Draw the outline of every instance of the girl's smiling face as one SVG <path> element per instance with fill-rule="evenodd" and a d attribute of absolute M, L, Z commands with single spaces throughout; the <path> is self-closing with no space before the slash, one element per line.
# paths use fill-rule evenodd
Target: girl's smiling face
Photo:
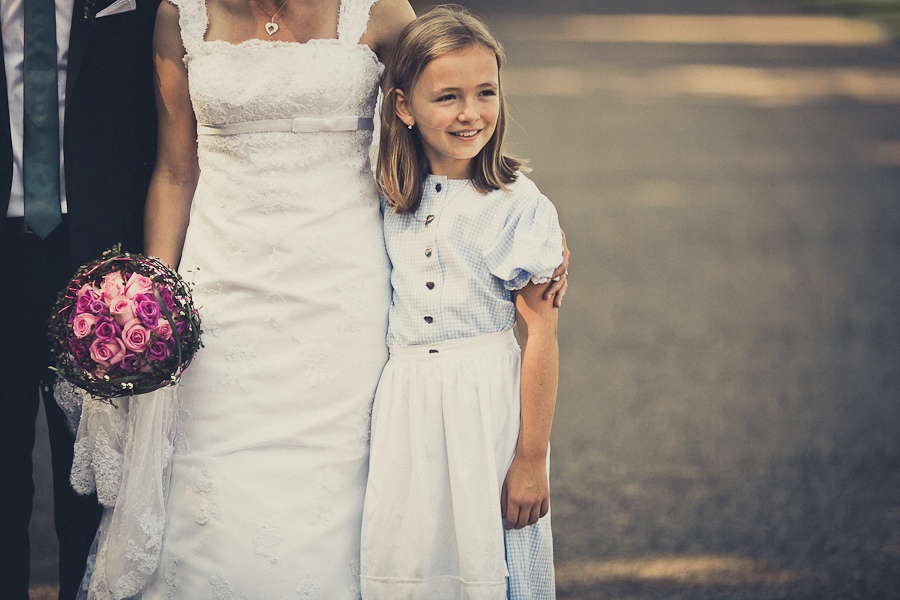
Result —
<path fill-rule="evenodd" d="M 395 109 L 400 120 L 407 125 L 414 125 L 419 134 L 432 174 L 445 176 L 451 179 L 469 179 L 472 160 L 488 142 L 494 134 L 500 109 L 499 70 L 495 53 L 480 46 L 474 46 L 446 54 L 430 62 L 422 72 L 409 94 L 397 89 Z"/>

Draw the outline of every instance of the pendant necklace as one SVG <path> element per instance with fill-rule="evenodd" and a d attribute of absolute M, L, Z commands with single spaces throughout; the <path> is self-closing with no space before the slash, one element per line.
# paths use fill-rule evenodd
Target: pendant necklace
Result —
<path fill-rule="evenodd" d="M 269 13 L 257 0 L 253 0 L 254 2 L 264 13 L 270 17 L 270 21 L 265 24 L 265 29 L 268 35 L 271 36 L 278 31 L 279 27 L 275 20 L 275 18 L 280 11 L 284 8 L 288 0 L 285 0 L 274 13 Z"/>

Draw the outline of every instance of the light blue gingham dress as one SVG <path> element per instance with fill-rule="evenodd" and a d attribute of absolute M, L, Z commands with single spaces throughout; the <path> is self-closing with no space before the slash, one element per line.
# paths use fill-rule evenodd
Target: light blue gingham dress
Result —
<path fill-rule="evenodd" d="M 481 195 L 469 181 L 428 176 L 421 203 L 415 214 L 394 214 L 383 205 L 385 242 L 392 265 L 393 296 L 388 334 L 391 357 L 380 382 L 373 413 L 371 463 L 364 516 L 361 567 L 363 599 L 442 598 L 540 600 L 555 598 L 551 529 L 549 514 L 531 527 L 503 532 L 499 509 L 499 489 L 512 458 L 518 433 L 520 351 L 511 332 L 516 322 L 513 293 L 530 282 L 545 283 L 563 258 L 557 210 L 522 173 L 508 189 Z M 460 484 L 428 481 L 446 471 L 450 479 L 462 468 L 463 485 L 480 486 L 479 490 L 459 490 Z M 487 531 L 466 532 L 467 526 Z"/>

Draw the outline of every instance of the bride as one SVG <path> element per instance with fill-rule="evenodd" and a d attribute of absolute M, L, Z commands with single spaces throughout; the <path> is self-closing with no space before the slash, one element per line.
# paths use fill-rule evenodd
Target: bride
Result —
<path fill-rule="evenodd" d="M 143 577 L 140 560 L 117 577 L 99 567 L 91 584 L 91 596 L 133 594 L 136 580 L 145 580 L 142 598 L 358 599 L 359 532 L 367 464 L 369 411 L 376 384 L 386 358 L 385 331 L 391 292 L 377 196 L 368 160 L 374 109 L 383 59 L 401 28 L 415 16 L 405 0 L 175 0 L 160 5 L 155 32 L 155 61 L 158 85 L 159 151 L 146 205 L 145 250 L 179 269 L 194 285 L 194 300 L 202 314 L 205 344 L 177 390 L 180 407 L 162 543 L 155 574 Z M 131 553 L 139 558 L 144 544 L 132 544 Z"/>
<path fill-rule="evenodd" d="M 88 597 L 163 599 L 357 599 L 359 595 L 359 538 L 368 453 L 369 416 L 376 383 L 387 357 L 385 335 L 390 298 L 389 263 L 385 254 L 377 195 L 369 163 L 374 110 L 384 60 L 401 29 L 415 16 L 406 0 L 173 0 L 160 5 L 154 37 L 160 149 L 146 204 L 145 251 L 175 266 L 193 285 L 194 300 L 203 318 L 204 346 L 176 390 L 131 400 L 129 439 L 125 441 L 126 473 L 114 507 L 103 518 Z M 161 465 L 150 479 L 136 474 L 155 459 Z M 143 510 L 149 496 L 157 503 Z"/>

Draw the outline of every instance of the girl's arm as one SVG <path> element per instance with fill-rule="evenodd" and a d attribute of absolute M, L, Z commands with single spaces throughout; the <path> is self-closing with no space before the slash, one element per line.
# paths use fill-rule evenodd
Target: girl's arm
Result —
<path fill-rule="evenodd" d="M 163 0 L 158 10 L 154 35 L 154 58 L 156 74 L 156 98 L 158 118 L 158 140 L 157 161 L 150 183 L 145 209 L 145 254 L 157 257 L 175 268 L 179 263 L 189 219 L 190 207 L 199 176 L 199 167 L 197 153 L 197 127 L 189 95 L 187 72 L 183 61 L 184 53 L 178 22 L 178 8 Z"/>
<path fill-rule="evenodd" d="M 549 511 L 550 495 L 546 464 L 551 427 L 556 400 L 558 376 L 557 311 L 552 301 L 543 299 L 542 295 L 548 284 L 529 284 L 516 293 L 517 326 L 522 347 L 520 432 L 515 456 L 504 481 L 501 494 L 501 509 L 507 529 L 518 529 L 535 523 Z"/>

